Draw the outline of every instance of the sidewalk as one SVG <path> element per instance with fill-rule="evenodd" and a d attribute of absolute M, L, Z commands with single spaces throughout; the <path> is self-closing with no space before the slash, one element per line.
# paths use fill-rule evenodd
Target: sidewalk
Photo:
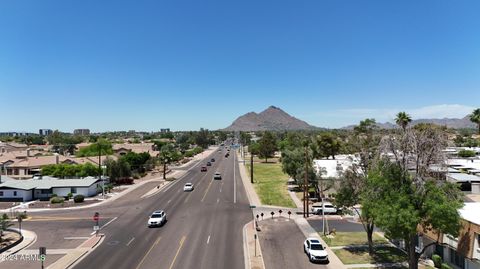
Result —
<path fill-rule="evenodd" d="M 249 269 L 264 269 L 265 267 L 261 250 L 259 239 L 258 237 L 255 239 L 256 232 L 253 221 L 251 221 L 244 226 L 243 230 L 244 242 L 244 247 L 245 267 Z"/>
<path fill-rule="evenodd" d="M 260 199 L 255 190 L 253 185 L 250 181 L 250 179 L 247 174 L 246 167 L 247 166 L 243 165 L 244 160 L 239 155 L 237 151 L 234 152 L 237 156 L 237 158 L 239 166 L 240 176 L 241 178 L 247 194 L 248 199 L 251 205 L 260 206 L 262 206 Z"/>
<path fill-rule="evenodd" d="M 15 254 L 25 248 L 26 248 L 31 245 L 36 241 L 37 237 L 36 233 L 32 231 L 22 229 L 23 240 L 17 245 L 2 253 L 2 255 L 7 256 Z M 18 231 L 18 229 L 16 228 L 9 228 L 12 230 Z M 6 259 L 0 259 L 0 263 L 4 261 Z"/>
<path fill-rule="evenodd" d="M 104 239 L 104 235 L 96 236 L 94 235 L 87 240 L 78 247 L 74 249 L 67 251 L 66 255 L 61 258 L 47 268 L 48 269 L 62 269 L 69 268 L 76 263 L 82 259 L 87 254 L 98 246 Z"/>

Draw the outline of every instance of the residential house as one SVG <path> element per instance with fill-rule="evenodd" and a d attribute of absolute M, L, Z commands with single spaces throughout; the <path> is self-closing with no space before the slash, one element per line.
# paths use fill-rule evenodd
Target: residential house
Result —
<path fill-rule="evenodd" d="M 14 142 L 0 142 L 0 153 L 6 153 L 16 151 L 23 151 L 27 149 L 28 147 L 28 145 Z"/>
<path fill-rule="evenodd" d="M 90 177 L 79 179 L 60 179 L 49 177 L 45 177 L 42 179 L 16 180 L 7 180 L 0 184 L 0 201 L 19 202 L 25 202 L 33 200 L 47 200 L 51 198 L 54 193 L 58 196 L 65 197 L 70 193 L 74 195 L 82 195 L 86 197 L 90 197 L 96 195 L 102 186 L 101 179 Z"/>
<path fill-rule="evenodd" d="M 462 218 L 461 223 L 462 227 L 457 238 L 447 234 L 440 234 L 430 231 L 422 232 L 422 234 L 419 238 L 419 248 L 422 248 L 428 244 L 435 242 L 439 242 L 425 251 L 426 257 L 431 257 L 433 253 L 440 255 L 444 261 L 455 267 L 453 268 L 468 269 L 480 269 L 480 203 L 465 203 L 464 207 L 459 211 Z"/>
<path fill-rule="evenodd" d="M 359 158 L 354 155 L 338 155 L 333 159 L 318 159 L 313 161 L 313 167 L 316 173 L 320 175 L 324 178 L 330 178 L 341 179 L 342 173 L 348 169 L 354 164 L 359 162 Z"/>
<path fill-rule="evenodd" d="M 150 156 L 155 157 L 157 156 L 159 152 L 155 150 L 154 149 L 154 143 L 126 143 L 122 144 L 115 144 L 112 146 L 114 153 L 118 156 L 122 156 L 128 153 L 128 152 L 141 153 L 145 152 L 150 154 Z"/>

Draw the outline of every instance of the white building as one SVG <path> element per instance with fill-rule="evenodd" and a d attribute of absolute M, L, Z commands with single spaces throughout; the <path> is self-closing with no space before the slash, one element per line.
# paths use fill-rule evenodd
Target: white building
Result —
<path fill-rule="evenodd" d="M 327 178 L 333 178 L 340 179 L 343 172 L 350 168 L 354 163 L 358 165 L 359 159 L 354 155 L 337 155 L 335 159 L 321 159 L 313 161 L 313 167 L 316 173 L 321 175 L 322 177 Z"/>
<path fill-rule="evenodd" d="M 102 186 L 101 180 L 97 178 L 89 177 L 81 179 L 60 179 L 48 177 L 44 177 L 43 179 L 17 180 L 10 180 L 2 178 L 2 182 L 0 185 L 0 201 L 6 201 L 23 202 L 40 199 L 41 200 L 47 200 L 54 194 L 61 197 L 66 197 L 70 192 L 74 195 L 82 195 L 86 197 L 90 197 L 96 195 Z"/>

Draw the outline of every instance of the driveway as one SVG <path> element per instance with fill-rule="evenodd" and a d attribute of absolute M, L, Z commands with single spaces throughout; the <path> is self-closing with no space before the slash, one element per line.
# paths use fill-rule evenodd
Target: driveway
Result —
<path fill-rule="evenodd" d="M 294 220 L 290 220 L 286 218 L 273 218 L 258 222 L 262 230 L 258 233 L 262 252 L 266 269 L 291 268 L 335 268 L 331 265 L 327 264 L 318 264 L 310 263 L 303 251 L 303 244 L 305 237 L 298 227 Z"/>

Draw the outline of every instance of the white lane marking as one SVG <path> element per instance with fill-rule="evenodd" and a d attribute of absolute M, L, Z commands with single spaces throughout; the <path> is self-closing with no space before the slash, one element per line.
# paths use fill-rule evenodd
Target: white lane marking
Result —
<path fill-rule="evenodd" d="M 91 237 L 64 237 L 64 240 L 86 240 L 90 238 Z"/>
<path fill-rule="evenodd" d="M 219 198 L 217 198 L 217 203 L 219 203 Z"/>
<path fill-rule="evenodd" d="M 236 165 L 235 158 L 236 154 L 234 151 L 234 159 L 233 157 L 234 161 L 233 171 L 234 173 L 233 172 L 234 182 L 234 203 L 236 203 L 236 182 L 235 169 L 236 171 L 235 167 L 235 163 Z"/>
<path fill-rule="evenodd" d="M 104 228 L 111 223 L 117 219 L 119 217 L 116 217 L 114 218 L 99 228 L 99 230 L 103 229 Z M 96 233 L 95 231 L 90 234 L 91 235 L 92 235 Z"/>
<path fill-rule="evenodd" d="M 207 244 L 209 244 L 210 239 L 210 235 L 209 235 L 207 240 Z"/>
<path fill-rule="evenodd" d="M 222 191 L 222 186 L 220 189 L 220 194 Z"/>
<path fill-rule="evenodd" d="M 133 236 L 132 239 L 125 245 L 128 246 L 133 242 L 135 238 Z"/>
<path fill-rule="evenodd" d="M 170 200 L 172 199 L 168 200 L 167 204 L 168 204 L 172 201 Z"/>

